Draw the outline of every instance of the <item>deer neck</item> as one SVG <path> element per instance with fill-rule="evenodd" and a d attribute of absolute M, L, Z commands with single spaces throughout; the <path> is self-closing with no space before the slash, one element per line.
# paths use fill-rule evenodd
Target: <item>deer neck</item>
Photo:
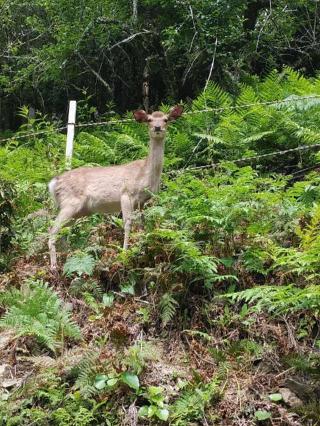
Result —
<path fill-rule="evenodd" d="M 160 181 L 161 176 L 163 168 L 164 152 L 164 138 L 159 139 L 150 138 L 150 147 L 149 154 L 147 158 L 146 164 L 148 179 L 148 187 L 151 192 L 155 193 L 159 191 Z"/>

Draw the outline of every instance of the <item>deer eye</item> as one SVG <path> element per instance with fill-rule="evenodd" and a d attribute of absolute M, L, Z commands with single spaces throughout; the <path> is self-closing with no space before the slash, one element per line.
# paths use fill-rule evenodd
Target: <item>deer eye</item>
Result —
<path fill-rule="evenodd" d="M 146 121 L 151 122 L 153 120 L 150 118 Z"/>
<path fill-rule="evenodd" d="M 168 122 L 168 119 L 164 119 L 164 122 Z"/>

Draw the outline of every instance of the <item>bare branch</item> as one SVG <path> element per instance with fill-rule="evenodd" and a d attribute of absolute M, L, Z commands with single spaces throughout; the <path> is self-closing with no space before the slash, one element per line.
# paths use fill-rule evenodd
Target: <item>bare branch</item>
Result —
<path fill-rule="evenodd" d="M 143 30 L 143 31 L 133 34 L 126 38 L 120 41 L 113 45 L 109 48 L 107 49 L 110 51 L 114 48 L 124 43 L 126 43 L 132 40 L 138 36 L 141 35 L 145 34 L 149 34 L 153 32 L 147 30 Z"/>
<path fill-rule="evenodd" d="M 206 90 L 214 68 L 214 66 L 216 54 L 218 39 L 216 36 L 215 45 L 213 56 L 209 73 L 205 86 L 204 91 Z"/>
<path fill-rule="evenodd" d="M 78 57 L 80 58 L 87 67 L 95 76 L 107 89 L 110 94 L 112 94 L 112 90 L 109 84 L 102 78 L 100 74 L 91 67 L 83 56 L 78 52 L 77 53 Z"/>

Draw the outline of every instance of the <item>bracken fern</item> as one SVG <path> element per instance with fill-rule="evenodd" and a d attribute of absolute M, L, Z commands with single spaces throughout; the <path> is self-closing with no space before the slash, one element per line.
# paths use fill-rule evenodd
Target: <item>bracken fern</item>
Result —
<path fill-rule="evenodd" d="M 64 306 L 58 296 L 48 285 L 39 280 L 30 280 L 25 282 L 20 290 L 13 289 L 0 295 L 0 302 L 7 310 L 0 322 L 0 328 L 10 328 L 16 331 L 16 336 L 34 336 L 40 344 L 54 351 L 63 346 L 65 337 L 76 339 L 81 339 L 81 333 L 79 328 L 70 317 L 70 314 Z"/>

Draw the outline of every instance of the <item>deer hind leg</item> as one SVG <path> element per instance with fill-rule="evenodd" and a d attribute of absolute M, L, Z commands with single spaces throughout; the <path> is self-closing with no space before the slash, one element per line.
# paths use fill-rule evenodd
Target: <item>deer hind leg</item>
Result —
<path fill-rule="evenodd" d="M 59 231 L 62 227 L 63 226 L 67 224 L 74 216 L 74 210 L 68 209 L 62 209 L 59 213 L 55 220 L 55 221 L 52 227 L 49 231 L 49 244 L 48 242 L 50 257 L 50 266 L 51 270 L 55 271 L 57 268 L 57 260 L 55 242 L 56 244 L 56 238 Z"/>
<path fill-rule="evenodd" d="M 131 227 L 132 220 L 133 206 L 132 200 L 130 198 L 128 194 L 123 194 L 121 197 L 121 208 L 123 217 L 124 227 L 124 240 L 123 249 L 125 250 L 128 248 L 129 238 Z"/>

